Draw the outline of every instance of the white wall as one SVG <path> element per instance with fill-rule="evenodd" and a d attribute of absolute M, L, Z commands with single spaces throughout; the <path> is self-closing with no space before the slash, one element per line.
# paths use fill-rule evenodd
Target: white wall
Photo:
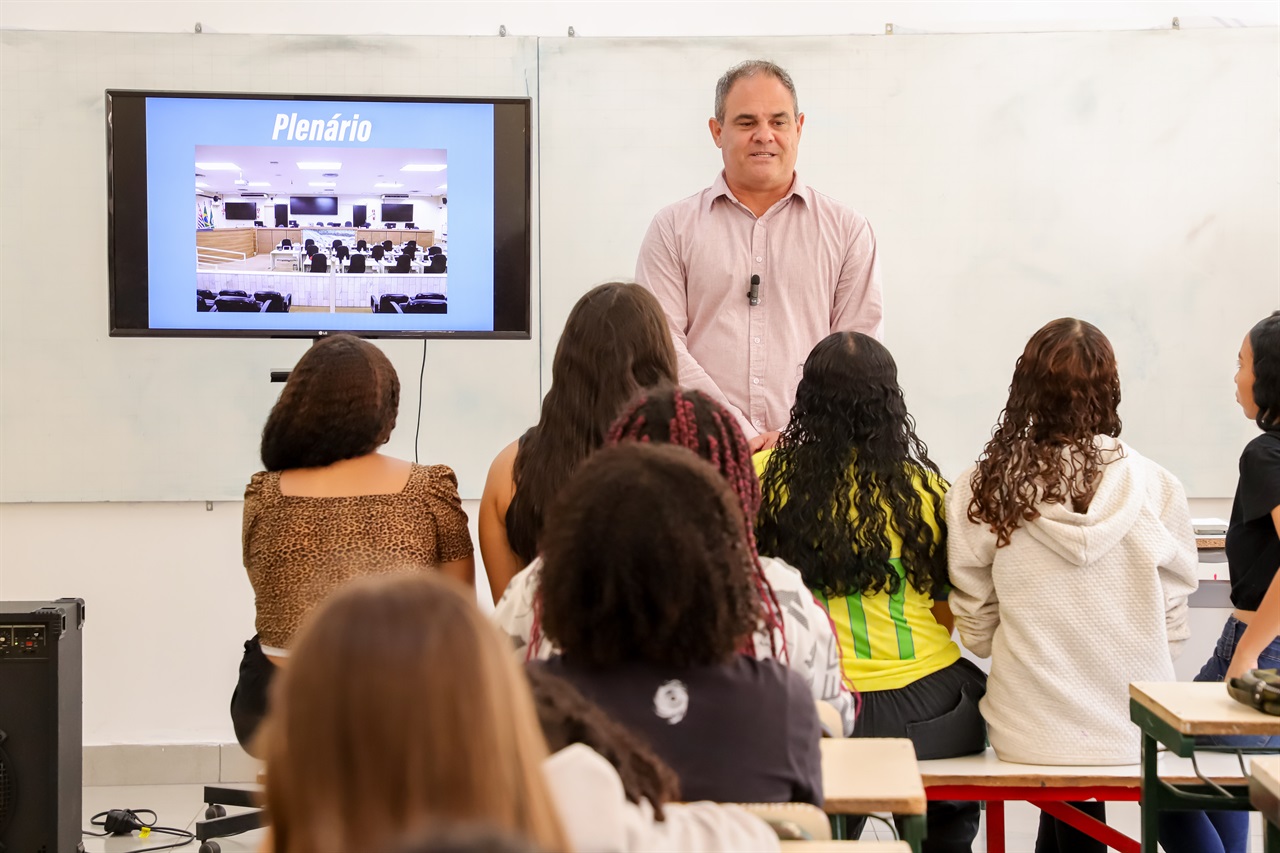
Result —
<path fill-rule="evenodd" d="M 233 741 L 227 710 L 242 641 L 252 633 L 253 599 L 240 562 L 240 504 L 217 503 L 207 512 L 204 503 L 0 504 L 0 601 L 80 596 L 87 600 L 85 675 L 85 744 Z M 6 0 L 0 3 L 0 28 L 130 32 L 190 32 L 198 21 L 206 32 L 331 34 L 330 21 L 343 20 L 347 33 L 492 35 L 504 24 L 511 35 L 565 35 L 571 25 L 579 36 L 763 36 L 842 33 L 881 33 L 889 22 L 900 32 L 968 32 L 1161 28 L 1179 15 L 1182 27 L 1280 26 L 1280 4 L 1269 2 L 936 2 L 788 3 L 782 16 L 777 3 L 684 2 L 679 14 L 655 13 L 653 4 L 636 2 L 430 3 L 430 14 L 399 14 L 422 4 L 394 3 L 377 15 L 350 15 L 350 3 L 315 0 L 301 16 L 297 2 L 201 2 Z M 1225 514 L 1221 503 L 1192 508 L 1198 514 Z M 448 462 L 443 448 L 424 448 L 426 458 Z M 1206 639 L 1199 636 L 1188 657 L 1201 655 Z M 19 197 L 9 201 L 34 207 L 40 199 Z M 20 286 L 12 275 L 0 287 Z M 430 228 L 426 214 L 416 224 Z"/>

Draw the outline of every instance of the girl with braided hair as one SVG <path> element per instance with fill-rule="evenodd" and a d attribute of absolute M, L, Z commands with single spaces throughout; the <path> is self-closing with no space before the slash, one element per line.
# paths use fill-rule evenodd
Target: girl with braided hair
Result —
<path fill-rule="evenodd" d="M 984 750 L 984 725 L 978 707 L 986 678 L 976 666 L 963 658 L 950 635 L 944 507 L 945 482 L 916 433 L 897 379 L 896 365 L 887 349 L 871 337 L 854 331 L 828 335 L 807 357 L 789 422 L 775 448 L 756 455 L 755 463 L 763 478 L 763 498 L 757 529 L 761 550 L 792 561 L 832 617 L 843 652 L 844 673 L 863 697 L 854 737 L 910 737 L 920 759 L 945 758 Z M 930 801 L 925 851 L 969 852 L 979 827 L 980 805 L 974 802 Z"/>
<path fill-rule="evenodd" d="M 752 466 L 749 445 L 732 415 L 719 403 L 700 391 L 665 385 L 642 392 L 613 423 L 606 437 L 607 446 L 636 442 L 684 446 L 712 464 L 726 478 L 741 503 L 746 520 L 747 545 L 752 557 L 763 616 L 751 639 L 751 651 L 757 659 L 778 658 L 805 679 L 814 698 L 833 707 L 840 714 L 840 729 L 832 734 L 851 734 L 854 725 L 855 699 L 842 678 L 839 644 L 826 613 L 815 601 L 797 570 L 781 560 L 758 556 L 752 523 L 760 503 L 760 487 Z M 547 659 L 556 651 L 541 633 L 538 599 L 540 561 L 536 562 L 515 577 L 495 610 L 494 619 L 529 659 Z"/>

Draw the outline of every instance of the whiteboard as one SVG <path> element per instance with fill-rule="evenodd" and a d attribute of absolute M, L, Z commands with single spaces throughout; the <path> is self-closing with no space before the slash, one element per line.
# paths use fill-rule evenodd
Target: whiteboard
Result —
<path fill-rule="evenodd" d="M 1280 232 L 1277 57 L 1280 40 L 1275 29 L 697 40 L 540 40 L 541 143 L 544 363 L 573 301 L 589 284 L 581 275 L 632 277 L 640 239 L 657 209 L 709 186 L 722 164 L 707 129 L 716 79 L 744 58 L 773 58 L 792 73 L 806 118 L 797 167 L 809 185 L 860 209 L 876 229 L 885 293 L 886 343 L 895 356 L 908 403 L 934 459 L 951 478 L 976 460 L 1004 404 L 1015 361 L 1030 334 L 1052 318 L 1073 315 L 1096 323 L 1113 341 L 1121 373 L 1123 436 L 1140 452 L 1174 471 L 1192 497 L 1228 497 L 1234 491 L 1239 451 L 1256 430 L 1234 404 L 1234 359 L 1247 328 L 1280 304 Z"/>
<path fill-rule="evenodd" d="M 536 96 L 536 41 L 516 38 L 348 37 L 2 32 L 0 36 L 0 170 L 4 204 L 0 206 L 0 462 L 0 501 L 122 501 L 239 499 L 251 473 L 262 468 L 257 455 L 262 425 L 282 386 L 268 383 L 271 369 L 292 368 L 309 343 L 285 340 L 112 339 L 107 336 L 106 168 L 104 89 L 123 89 L 441 96 Z M 422 462 L 443 462 L 456 468 L 463 497 L 478 498 L 491 458 L 537 419 L 540 394 L 537 324 L 531 341 L 427 341 L 420 444 Z M 402 378 L 401 412 L 387 452 L 412 460 L 423 342 L 380 341 Z M 536 223 L 533 298 L 538 299 Z M 50 213 L 71 208 L 74 219 Z"/>

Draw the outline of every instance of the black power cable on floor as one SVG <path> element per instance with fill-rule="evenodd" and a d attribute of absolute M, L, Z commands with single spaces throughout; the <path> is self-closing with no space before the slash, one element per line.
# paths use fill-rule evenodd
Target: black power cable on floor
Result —
<path fill-rule="evenodd" d="M 100 832 L 83 831 L 83 835 L 92 837 L 119 836 L 129 835 L 136 830 L 140 833 L 139 837 L 144 839 L 153 833 L 176 836 L 183 840 L 174 843 L 137 848 L 128 853 L 165 850 L 184 846 L 195 840 L 195 834 L 186 830 L 156 825 L 158 817 L 155 811 L 150 809 L 114 809 L 94 814 L 90 820 L 92 826 L 101 827 L 106 831 Z M 144 813 L 152 815 L 150 822 L 144 821 L 139 815 Z"/>

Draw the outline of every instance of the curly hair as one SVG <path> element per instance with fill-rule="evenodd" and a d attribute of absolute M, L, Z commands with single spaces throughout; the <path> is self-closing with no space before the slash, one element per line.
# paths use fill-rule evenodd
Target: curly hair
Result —
<path fill-rule="evenodd" d="M 611 283 L 595 287 L 578 300 L 568 317 L 552 362 L 552 384 L 542 405 L 539 423 L 520 444 L 513 466 L 514 493 L 507 513 L 513 550 L 526 564 L 534 559 L 546 509 L 580 463 L 603 444 L 606 432 L 622 406 L 640 389 L 663 381 L 676 382 L 677 366 L 674 346 L 661 306 L 650 292 L 637 284 Z"/>
<path fill-rule="evenodd" d="M 349 334 L 336 334 L 317 341 L 298 362 L 268 417 L 262 435 L 260 454 L 266 470 L 279 471 L 323 466 L 372 453 L 390 438 L 398 415 L 400 384 L 395 370 L 383 352 L 373 344 Z"/>
<path fill-rule="evenodd" d="M 971 478 L 973 497 L 966 513 L 970 522 L 989 525 L 997 537 L 997 547 L 1007 546 L 1020 523 L 1039 518 L 1039 503 L 1067 503 L 1083 513 L 1091 502 L 1106 461 L 1094 438 L 1099 435 L 1119 437 L 1122 425 L 1118 412 L 1121 395 L 1117 366 L 1111 343 L 1096 326 L 1076 318 L 1063 318 L 1050 322 L 1033 335 L 1016 363 L 1006 405 Z"/>
<path fill-rule="evenodd" d="M 784 558 L 800 569 L 807 585 L 834 597 L 879 592 L 899 593 L 903 576 L 918 593 L 945 598 L 947 574 L 943 480 L 908 412 L 892 355 L 875 339 L 857 332 L 838 332 L 822 340 L 807 357 L 788 424 L 771 455 L 763 475 L 763 500 L 756 531 L 763 551 Z M 892 563 L 891 530 L 901 538 L 901 576 Z M 939 531 L 935 534 L 925 515 L 926 500 Z"/>
<path fill-rule="evenodd" d="M 1253 354 L 1253 371 L 1254 375 L 1253 396 L 1259 410 L 1256 420 L 1258 426 L 1264 429 L 1280 429 L 1280 311 L 1275 311 L 1252 327 L 1249 333 L 1250 346 Z"/>
<path fill-rule="evenodd" d="M 600 450 L 583 464 L 555 501 L 544 536 L 541 581 L 542 625 L 548 639 L 558 645 L 567 659 L 585 667 L 608 667 L 634 661 L 675 667 L 727 663 L 753 632 L 762 613 L 740 503 L 718 471 L 685 448 L 634 443 Z"/>
<path fill-rule="evenodd" d="M 662 804 L 680 800 L 679 780 L 677 774 L 635 736 L 630 730 L 610 717 L 598 706 L 586 698 L 569 682 L 552 674 L 539 662 L 525 667 L 539 720 L 550 751 L 554 753 L 574 743 L 586 744 L 612 764 L 621 778 L 627 799 L 635 804 L 646 799 L 653 808 L 656 820 L 664 820 Z"/>
<path fill-rule="evenodd" d="M 787 662 L 785 635 L 780 605 L 759 561 L 753 521 L 760 506 L 760 485 L 753 468 L 749 445 L 735 419 L 722 405 L 702 392 L 670 385 L 664 385 L 644 392 L 627 407 L 610 428 L 606 441 L 608 447 L 629 441 L 678 445 L 687 448 L 717 468 L 739 498 L 745 519 L 747 540 L 754 564 L 756 584 L 763 606 L 765 627 L 774 657 Z M 782 649 L 776 647 L 780 637 Z"/>

